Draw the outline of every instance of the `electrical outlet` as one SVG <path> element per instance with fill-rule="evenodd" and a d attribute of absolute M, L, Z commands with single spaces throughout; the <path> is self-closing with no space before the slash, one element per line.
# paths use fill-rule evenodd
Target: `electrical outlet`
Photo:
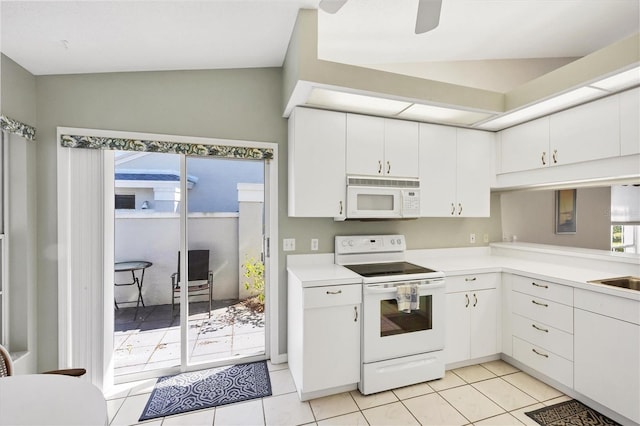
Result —
<path fill-rule="evenodd" d="M 469 242 L 472 244 L 475 244 L 476 240 L 476 236 L 473 232 L 472 234 L 470 234 Z"/>
<path fill-rule="evenodd" d="M 287 238 L 283 239 L 283 251 L 295 251 L 295 239 L 293 238 Z"/>
<path fill-rule="evenodd" d="M 486 232 L 483 237 L 484 244 L 485 243 L 489 243 L 489 236 Z"/>
<path fill-rule="evenodd" d="M 318 249 L 319 244 L 319 240 L 317 238 L 313 238 L 312 240 L 311 238 L 311 250 L 313 251 L 317 251 Z"/>

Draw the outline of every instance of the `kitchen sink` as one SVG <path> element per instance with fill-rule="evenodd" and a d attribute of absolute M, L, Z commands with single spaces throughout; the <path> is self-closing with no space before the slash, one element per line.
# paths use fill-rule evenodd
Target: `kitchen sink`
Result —
<path fill-rule="evenodd" d="M 627 277 L 621 277 L 613 278 L 598 280 L 588 281 L 591 283 L 601 284 L 639 291 L 640 291 L 640 278 L 636 277 L 629 276 Z"/>

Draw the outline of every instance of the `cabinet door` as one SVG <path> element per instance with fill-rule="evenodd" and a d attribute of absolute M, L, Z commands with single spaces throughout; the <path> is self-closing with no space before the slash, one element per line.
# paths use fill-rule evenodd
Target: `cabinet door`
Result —
<path fill-rule="evenodd" d="M 491 157 L 491 144 L 495 137 L 493 133 L 481 131 L 464 129 L 457 129 L 457 171 L 456 190 L 457 196 L 456 215 L 464 217 L 489 217 L 490 213 Z"/>
<path fill-rule="evenodd" d="M 640 365 L 640 326 L 579 309 L 575 309 L 574 356 L 574 389 L 579 392 L 637 423 L 640 423 Z"/>
<path fill-rule="evenodd" d="M 555 114 L 550 117 L 550 146 L 552 158 L 551 165 L 561 165 L 613 157 L 620 155 L 620 128 L 619 99 L 616 95 L 605 98 Z"/>
<path fill-rule="evenodd" d="M 627 91 L 620 94 L 620 101 L 621 155 L 640 154 L 640 87 L 632 90 Z"/>
<path fill-rule="evenodd" d="M 347 114 L 347 122 L 346 133 L 347 145 L 346 154 L 347 162 L 346 168 L 347 174 L 383 176 L 385 171 L 384 164 L 384 119 L 377 117 L 353 114 Z"/>
<path fill-rule="evenodd" d="M 451 217 L 454 213 L 456 198 L 456 129 L 452 127 L 421 123 L 420 128 L 420 142 L 419 153 L 420 163 L 421 217 Z"/>
<path fill-rule="evenodd" d="M 400 120 L 384 119 L 384 146 L 385 158 L 384 169 L 385 175 L 399 177 L 419 178 L 419 123 Z"/>
<path fill-rule="evenodd" d="M 344 207 L 346 192 L 345 157 L 346 114 L 336 112 L 303 108 L 296 108 L 289 120 L 289 216 L 300 217 L 339 217 L 344 215 Z"/>
<path fill-rule="evenodd" d="M 350 384 L 358 383 L 360 379 L 360 305 L 344 305 L 338 306 L 309 309 L 304 310 L 304 371 L 303 375 L 304 379 L 303 392 L 312 392 Z"/>
<path fill-rule="evenodd" d="M 499 133 L 501 140 L 501 173 L 507 173 L 535 169 L 548 166 L 551 157 L 549 153 L 549 117 L 544 117 L 539 119 L 504 130 Z"/>
<path fill-rule="evenodd" d="M 498 300 L 498 294 L 496 289 L 471 292 L 470 297 L 471 302 L 470 307 L 471 316 L 470 320 L 470 359 L 477 358 L 495 354 L 499 352 L 497 347 L 498 337 L 498 324 L 497 320 Z"/>
<path fill-rule="evenodd" d="M 471 358 L 470 347 L 470 330 L 471 300 L 468 293 L 452 293 L 446 294 L 446 323 L 445 362 L 448 364 L 467 360 Z"/>

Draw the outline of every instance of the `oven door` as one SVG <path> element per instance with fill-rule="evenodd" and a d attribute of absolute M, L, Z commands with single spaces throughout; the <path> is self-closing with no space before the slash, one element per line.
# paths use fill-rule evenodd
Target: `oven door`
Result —
<path fill-rule="evenodd" d="M 445 283 L 443 278 L 432 280 L 408 281 L 374 284 L 364 284 L 363 289 L 363 362 L 367 363 L 443 349 L 445 340 L 445 294 Z M 398 309 L 396 298 L 398 285 L 412 283 L 418 283 L 419 308 L 406 313 Z"/>

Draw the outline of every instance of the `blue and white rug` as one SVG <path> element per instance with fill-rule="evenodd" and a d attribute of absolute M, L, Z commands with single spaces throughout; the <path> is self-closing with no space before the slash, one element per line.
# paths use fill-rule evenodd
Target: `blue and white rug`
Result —
<path fill-rule="evenodd" d="M 271 395 L 271 385 L 266 361 L 257 362 L 184 373 L 159 378 L 154 388 L 139 420 L 140 421 L 161 417 L 253 399 Z"/>

